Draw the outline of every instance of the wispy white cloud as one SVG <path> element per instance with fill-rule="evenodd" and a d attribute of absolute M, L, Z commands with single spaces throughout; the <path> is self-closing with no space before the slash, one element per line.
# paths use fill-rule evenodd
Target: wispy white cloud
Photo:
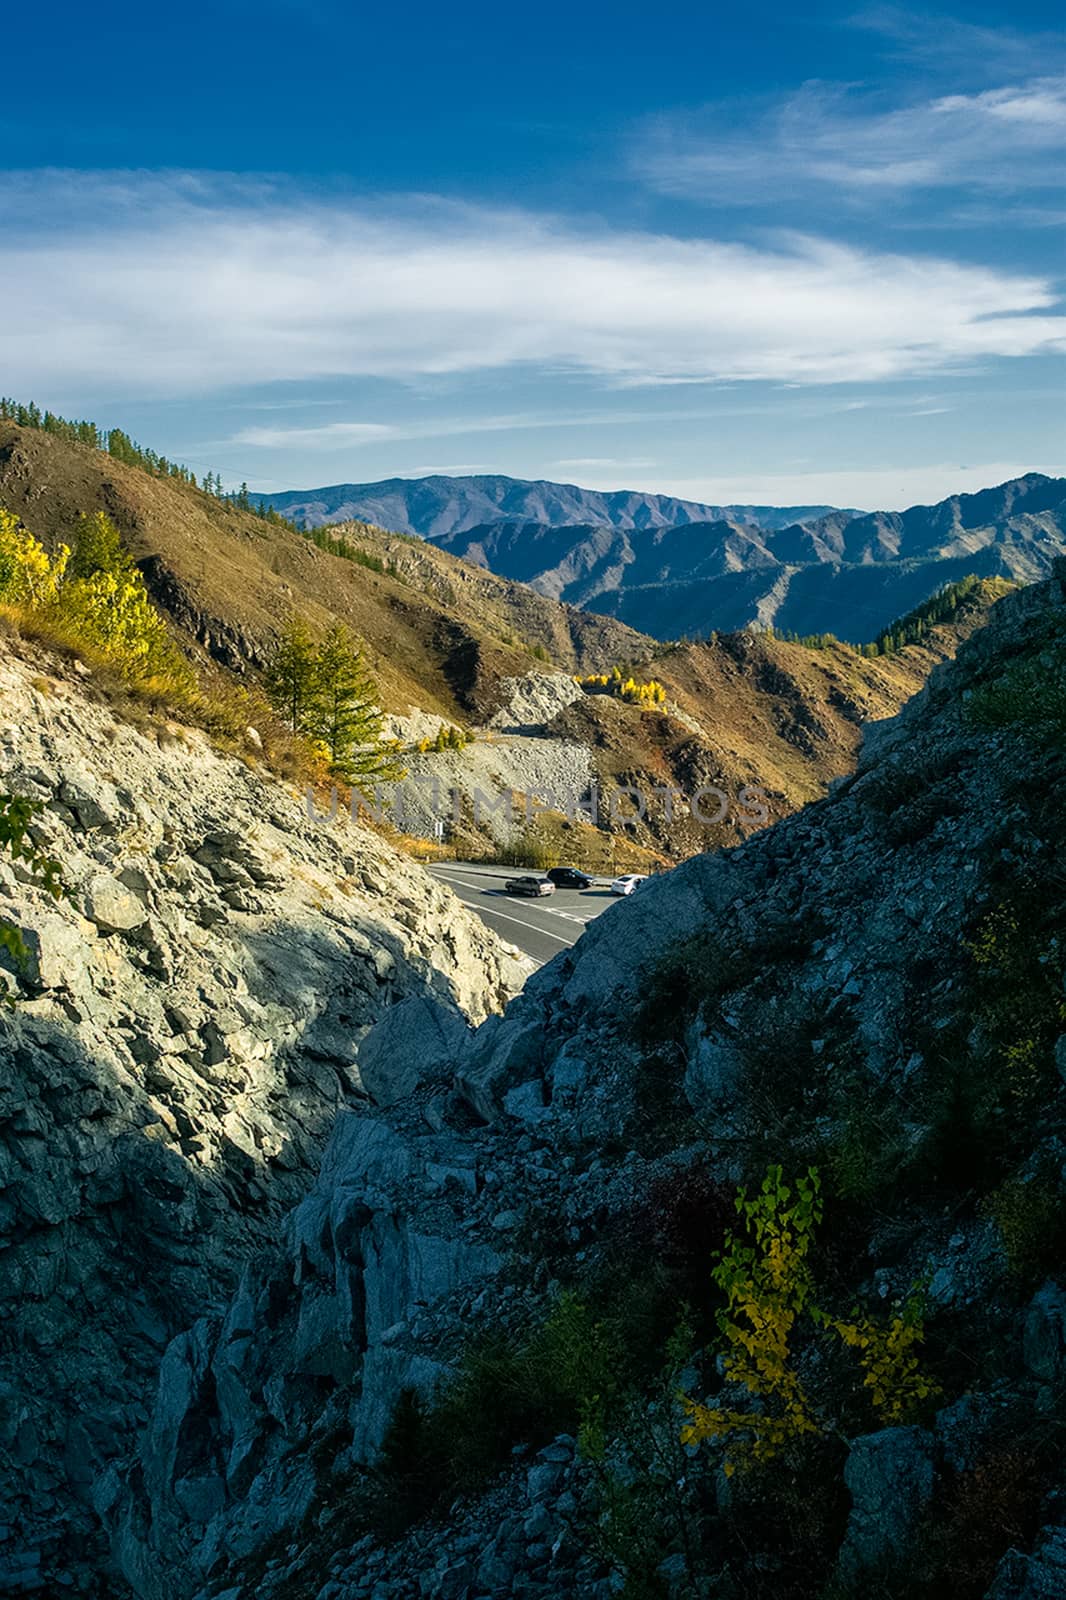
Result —
<path fill-rule="evenodd" d="M 570 411 L 561 408 L 543 412 L 498 413 L 491 416 L 452 414 L 393 424 L 381 424 L 353 421 L 315 426 L 300 425 L 248 426 L 218 443 L 226 445 L 249 445 L 259 448 L 304 448 L 314 450 L 344 450 L 353 445 L 399 442 L 580 427 L 639 426 L 658 421 L 679 421 L 719 414 L 711 411 L 614 410 Z M 766 407 L 759 407 L 756 414 L 764 414 Z"/>
<path fill-rule="evenodd" d="M 242 429 L 228 442 L 270 449 L 295 447 L 305 449 L 346 449 L 356 446 L 377 444 L 397 436 L 397 431 L 391 425 L 362 422 L 339 422 L 318 427 L 276 427 L 252 426 Z"/>
<path fill-rule="evenodd" d="M 522 211 L 493 211 L 424 198 L 369 205 L 326 196 L 310 200 L 264 180 L 219 180 L 206 175 L 39 175 L 0 180 L 0 203 L 9 215 L 0 243 L 0 298 L 19 312 L 0 326 L 0 362 L 9 388 L 40 394 L 89 386 L 97 393 L 181 394 L 282 380 L 366 376 L 414 381 L 426 375 L 509 369 L 593 374 L 605 380 L 772 380 L 794 384 L 876 380 L 967 367 L 988 357 L 1011 357 L 1066 346 L 1066 318 L 1055 310 L 1055 288 L 1044 278 L 921 256 L 881 253 L 798 236 L 764 247 L 587 226 Z"/>
<path fill-rule="evenodd" d="M 970 84 L 983 81 L 996 83 L 1045 73 L 1066 60 L 1066 34 L 1061 30 L 1022 29 L 1006 25 L 990 26 L 929 7 L 918 10 L 895 5 L 870 5 L 857 10 L 848 20 L 851 26 L 879 36 L 889 56 L 935 75 L 939 70 L 956 79 L 963 73 Z"/>
<path fill-rule="evenodd" d="M 637 457 L 579 457 L 577 458 L 562 458 L 552 463 L 556 468 L 586 470 L 612 469 L 635 470 L 653 467 L 658 464 L 654 459 Z"/>
<path fill-rule="evenodd" d="M 299 424 L 249 425 L 222 439 L 199 442 L 198 450 L 248 446 L 270 450 L 287 449 L 343 452 L 354 446 L 500 434 L 568 430 L 581 428 L 644 429 L 656 425 L 688 424 L 742 417 L 767 417 L 781 414 L 782 404 L 780 397 L 751 403 L 730 400 L 726 407 L 701 405 L 678 408 L 651 406 L 634 410 L 617 407 L 574 410 L 558 407 L 540 412 L 499 412 L 490 416 L 456 412 L 390 424 L 350 421 L 316 425 Z M 869 409 L 871 402 L 864 400 L 835 401 L 826 397 L 825 389 L 801 399 L 795 385 L 780 386 L 789 392 L 789 408 L 794 415 L 821 417 Z M 640 457 L 584 457 L 559 459 L 557 466 L 608 465 L 655 465 L 653 461 Z M 714 384 L 712 394 L 720 401 L 722 387 Z"/>
<path fill-rule="evenodd" d="M 812 82 L 782 100 L 766 105 L 753 121 L 729 105 L 709 106 L 694 114 L 660 117 L 644 127 L 634 154 L 635 169 L 650 183 L 666 192 L 754 205 L 826 187 L 866 202 L 949 188 L 1010 194 L 1046 189 L 1060 192 L 1063 159 L 1066 154 L 1066 75 L 1038 77 L 976 93 L 941 95 L 904 106 L 889 106 L 865 88 Z"/>

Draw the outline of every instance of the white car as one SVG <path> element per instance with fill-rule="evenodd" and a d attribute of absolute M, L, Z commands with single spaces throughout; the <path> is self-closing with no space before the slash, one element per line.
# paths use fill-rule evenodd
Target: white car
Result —
<path fill-rule="evenodd" d="M 637 874 L 627 874 L 615 878 L 610 885 L 610 893 L 617 896 L 627 896 L 633 893 L 636 888 L 646 880 L 647 875 Z"/>

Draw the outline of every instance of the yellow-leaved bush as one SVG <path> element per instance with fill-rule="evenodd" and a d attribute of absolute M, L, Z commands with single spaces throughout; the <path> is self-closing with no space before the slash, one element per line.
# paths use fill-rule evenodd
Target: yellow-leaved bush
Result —
<path fill-rule="evenodd" d="M 41 608 L 55 604 L 70 555 L 69 547 L 61 545 L 54 557 L 50 557 L 42 545 L 11 512 L 0 507 L 0 602 L 13 607 Z"/>
<path fill-rule="evenodd" d="M 851 1321 L 829 1318 L 824 1319 L 824 1325 L 834 1331 L 848 1347 L 857 1353 L 863 1370 L 863 1382 L 879 1420 L 888 1427 L 905 1423 L 923 1403 L 937 1396 L 939 1386 L 923 1371 L 916 1351 L 924 1340 L 923 1296 L 913 1291 L 906 1301 L 895 1309 L 887 1324 L 880 1325 L 856 1308 Z"/>
<path fill-rule="evenodd" d="M 100 571 L 87 578 L 73 581 L 60 590 L 58 612 L 75 635 L 93 644 L 120 663 L 128 676 L 139 680 L 167 667 L 171 664 L 172 647 L 163 621 L 151 602 L 139 573 L 122 574 Z"/>
<path fill-rule="evenodd" d="M 176 681 L 188 675 L 147 592 L 142 575 L 122 547 L 118 532 L 102 513 L 80 519 L 73 535 L 73 549 L 62 543 L 52 556 L 16 516 L 0 507 L 0 601 L 15 617 L 100 654 L 130 683 L 144 684 L 158 678 Z"/>
<path fill-rule="evenodd" d="M 820 1413 L 807 1393 L 794 1364 L 793 1340 L 802 1319 L 816 1331 L 831 1332 L 858 1355 L 865 1390 L 879 1421 L 888 1426 L 904 1423 L 940 1390 L 922 1369 L 917 1352 L 924 1338 L 921 1291 L 915 1290 L 884 1325 L 856 1309 L 850 1321 L 826 1315 L 813 1301 L 814 1287 L 809 1258 L 822 1210 L 819 1172 L 812 1168 L 792 1186 L 784 1182 L 781 1166 L 772 1166 L 754 1198 L 741 1188 L 735 1205 L 744 1223 L 743 1234 L 730 1233 L 712 1276 L 727 1298 L 718 1320 L 726 1346 L 723 1376 L 746 1391 L 746 1401 L 733 1406 L 706 1406 L 683 1394 L 680 1398 L 686 1417 L 681 1433 L 682 1442 L 692 1446 L 714 1438 L 728 1440 L 723 1470 L 730 1475 L 740 1466 L 767 1463 L 804 1436 L 835 1432 L 834 1420 Z"/>
<path fill-rule="evenodd" d="M 688 1419 L 681 1432 L 686 1445 L 724 1436 L 736 1442 L 725 1458 L 725 1471 L 731 1474 L 740 1460 L 769 1461 L 794 1439 L 820 1431 L 791 1359 L 791 1340 L 797 1320 L 807 1307 L 813 1287 L 808 1260 L 814 1230 L 822 1216 L 818 1174 L 814 1169 L 791 1190 L 779 1166 L 770 1168 L 758 1194 L 750 1199 L 742 1188 L 737 1198 L 737 1209 L 744 1220 L 746 1237 L 730 1233 L 713 1276 L 727 1299 L 718 1321 L 727 1345 L 724 1374 L 729 1381 L 743 1386 L 758 1404 L 758 1409 L 708 1408 L 684 1396 Z"/>

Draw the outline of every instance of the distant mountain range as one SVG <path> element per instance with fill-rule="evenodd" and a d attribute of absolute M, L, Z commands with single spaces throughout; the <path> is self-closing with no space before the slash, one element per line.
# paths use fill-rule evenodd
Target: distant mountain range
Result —
<path fill-rule="evenodd" d="M 547 597 L 617 618 L 660 639 L 763 624 L 802 634 L 830 632 L 854 642 L 865 641 L 945 584 L 970 573 L 1034 582 L 1047 574 L 1055 557 L 1066 554 L 1066 480 L 1033 473 L 986 490 L 903 511 L 865 513 L 822 507 L 711 506 L 638 492 L 599 493 L 567 485 L 494 477 L 399 479 L 276 495 L 271 503 L 308 527 L 351 518 L 422 536 L 461 559 L 523 583 Z"/>
<path fill-rule="evenodd" d="M 347 484 L 264 496 L 275 508 L 306 528 L 353 519 L 442 542 L 458 534 L 498 521 L 523 521 L 554 527 L 593 525 L 632 531 L 665 528 L 725 519 L 738 525 L 778 528 L 829 513 L 830 506 L 716 506 L 638 491 L 601 492 L 545 480 L 526 481 L 498 475 L 455 477 L 437 475 L 414 479 L 395 478 L 367 484 Z"/>

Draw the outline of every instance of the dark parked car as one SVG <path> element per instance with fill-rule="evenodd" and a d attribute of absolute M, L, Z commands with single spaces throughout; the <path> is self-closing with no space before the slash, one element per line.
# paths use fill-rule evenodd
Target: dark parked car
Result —
<path fill-rule="evenodd" d="M 531 876 L 523 876 L 506 880 L 505 889 L 508 894 L 538 897 L 553 894 L 555 890 L 555 884 L 545 879 L 541 879 Z"/>
<path fill-rule="evenodd" d="M 549 880 L 559 888 L 585 889 L 591 887 L 593 879 L 576 868 L 561 866 L 549 870 L 546 875 Z"/>

